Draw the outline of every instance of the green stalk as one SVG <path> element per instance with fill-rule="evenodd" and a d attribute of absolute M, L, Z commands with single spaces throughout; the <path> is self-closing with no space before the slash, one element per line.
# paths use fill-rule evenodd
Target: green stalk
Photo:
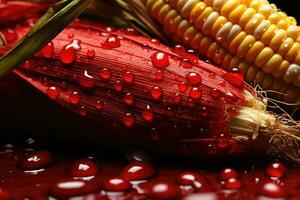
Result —
<path fill-rule="evenodd" d="M 82 13 L 89 5 L 93 0 L 63 0 L 50 7 L 44 16 L 39 19 L 33 27 L 16 46 L 2 57 L 0 59 L 0 76 L 2 76 L 13 68 L 19 65 L 26 60 L 29 59 L 41 49 L 63 30 L 66 26 Z"/>

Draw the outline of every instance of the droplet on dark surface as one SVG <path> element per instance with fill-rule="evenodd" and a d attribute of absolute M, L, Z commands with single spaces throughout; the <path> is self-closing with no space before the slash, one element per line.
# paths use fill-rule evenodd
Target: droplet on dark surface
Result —
<path fill-rule="evenodd" d="M 135 117 L 130 113 L 126 113 L 124 117 L 123 118 L 123 122 L 126 127 L 132 127 L 133 126 L 135 121 Z"/>
<path fill-rule="evenodd" d="M 49 42 L 41 51 L 41 54 L 46 58 L 52 58 L 53 56 L 54 50 L 54 46 L 53 42 Z"/>
<path fill-rule="evenodd" d="M 83 74 L 78 76 L 77 79 L 78 82 L 83 88 L 88 89 L 93 89 L 96 85 L 96 79 L 86 70 L 84 70 Z"/>
<path fill-rule="evenodd" d="M 102 44 L 102 48 L 107 49 L 112 49 L 120 47 L 121 45 L 120 39 L 115 36 L 109 36 Z"/>
<path fill-rule="evenodd" d="M 156 100 L 159 100 L 160 99 L 162 95 L 162 91 L 161 91 L 160 87 L 154 86 L 156 87 L 153 87 L 150 91 L 151 97 Z"/>
<path fill-rule="evenodd" d="M 195 172 L 183 172 L 176 177 L 176 181 L 181 185 L 190 185 L 198 189 L 202 187 L 203 187 L 204 181 L 203 177 L 199 174 Z"/>
<path fill-rule="evenodd" d="M 89 49 L 87 52 L 87 57 L 90 59 L 94 59 L 95 57 L 95 51 L 93 49 Z"/>
<path fill-rule="evenodd" d="M 81 97 L 79 93 L 80 92 L 74 91 L 70 94 L 70 95 L 69 99 L 72 104 L 77 105 L 80 101 Z"/>
<path fill-rule="evenodd" d="M 143 180 L 148 179 L 153 176 L 156 172 L 156 171 L 149 163 L 137 162 L 135 163 L 133 163 L 127 166 L 122 170 L 120 175 L 125 179 L 130 181 L 137 180 Z"/>
<path fill-rule="evenodd" d="M 133 105 L 134 101 L 134 98 L 132 94 L 130 93 L 128 93 L 124 95 L 124 102 L 128 105 Z"/>
<path fill-rule="evenodd" d="M 79 160 L 72 164 L 70 168 L 70 172 L 73 177 L 82 177 L 95 176 L 98 172 L 98 168 L 97 164 L 93 161 L 89 159 L 81 159 L 83 160 Z"/>
<path fill-rule="evenodd" d="M 169 66 L 170 62 L 169 59 L 169 55 L 163 52 L 155 52 L 151 57 L 152 65 L 155 67 L 160 68 L 164 68 L 168 66 Z"/>
<path fill-rule="evenodd" d="M 62 50 L 60 56 L 61 61 L 65 64 L 70 64 L 74 62 L 76 58 L 76 52 L 80 50 L 81 49 L 80 45 L 81 41 L 79 40 L 73 40 L 70 44 L 66 45 Z"/>
<path fill-rule="evenodd" d="M 143 111 L 142 115 L 145 121 L 146 120 L 148 122 L 152 122 L 154 118 L 154 115 L 151 109 L 150 105 L 147 105 L 145 109 Z"/>
<path fill-rule="evenodd" d="M 240 188 L 241 187 L 241 183 L 239 179 L 235 178 L 231 178 L 227 179 L 224 183 L 224 188 L 230 190 L 235 190 Z"/>
<path fill-rule="evenodd" d="M 100 70 L 100 75 L 102 79 L 106 80 L 110 80 L 112 75 L 110 70 L 106 68 L 104 68 Z"/>
<path fill-rule="evenodd" d="M 116 81 L 114 85 L 114 88 L 117 92 L 121 92 L 123 89 L 123 83 L 122 85 L 121 81 Z"/>
<path fill-rule="evenodd" d="M 155 72 L 154 75 L 155 80 L 160 80 L 158 81 L 163 80 L 164 76 L 164 72 L 160 70 L 159 70 Z"/>
<path fill-rule="evenodd" d="M 56 100 L 59 96 L 61 91 L 60 88 L 59 88 L 55 86 L 52 86 L 48 87 L 48 88 L 46 92 L 49 97 L 54 100 Z"/>
<path fill-rule="evenodd" d="M 181 82 L 180 84 L 179 82 L 178 89 L 179 91 L 183 93 L 187 91 L 188 87 L 188 86 L 186 82 Z"/>
<path fill-rule="evenodd" d="M 223 180 L 227 180 L 231 178 L 236 178 L 238 177 L 238 173 L 233 169 L 229 168 L 225 168 L 227 169 L 222 170 L 220 174 L 220 179 Z"/>
<path fill-rule="evenodd" d="M 194 86 L 199 86 L 201 84 L 202 80 L 201 76 L 199 76 L 201 75 L 195 72 L 191 72 L 186 75 L 187 82 Z"/>
<path fill-rule="evenodd" d="M 189 92 L 189 97 L 195 100 L 200 99 L 202 97 L 202 93 L 200 89 L 197 87 L 193 87 Z"/>
<path fill-rule="evenodd" d="M 129 71 L 125 72 L 123 79 L 124 81 L 125 82 L 129 84 L 133 83 L 134 81 L 134 74 Z"/>
<path fill-rule="evenodd" d="M 150 198 L 159 199 L 174 199 L 177 197 L 178 193 L 178 189 L 177 185 L 173 182 L 169 181 L 156 181 L 152 183 L 152 185 L 149 196 Z"/>
<path fill-rule="evenodd" d="M 273 182 L 267 182 L 262 185 L 260 189 L 260 194 L 267 197 L 276 198 L 282 198 L 286 197 L 286 192 L 284 188 L 278 184 Z"/>
<path fill-rule="evenodd" d="M 36 170 L 41 169 L 49 165 L 53 158 L 51 154 L 49 152 L 45 151 L 37 151 L 29 153 L 29 155 L 25 156 L 25 158 L 21 161 L 20 166 L 23 168 L 21 169 L 30 170 Z"/>
<path fill-rule="evenodd" d="M 267 171 L 267 175 L 274 178 L 279 178 L 283 177 L 286 173 L 287 170 L 284 164 L 279 162 L 276 162 L 272 163 L 268 166 Z"/>
<path fill-rule="evenodd" d="M 124 191 L 129 190 L 131 186 L 130 187 L 130 183 L 126 180 L 120 177 L 116 177 L 114 178 L 110 178 L 106 180 L 105 179 L 102 185 L 103 187 L 106 191 Z"/>

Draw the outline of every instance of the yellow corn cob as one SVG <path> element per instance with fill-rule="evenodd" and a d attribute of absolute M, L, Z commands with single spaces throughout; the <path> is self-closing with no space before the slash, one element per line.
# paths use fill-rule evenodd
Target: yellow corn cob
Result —
<path fill-rule="evenodd" d="M 152 16 L 158 20 L 163 25 L 165 33 L 174 39 L 176 43 L 181 43 L 198 50 L 204 55 L 225 69 L 230 69 L 234 67 L 239 66 L 245 74 L 246 80 L 250 83 L 258 84 L 265 90 L 273 90 L 284 94 L 284 100 L 291 103 L 300 102 L 300 28 L 293 17 L 288 17 L 284 12 L 278 11 L 275 5 L 271 4 L 266 0 L 144 0 L 145 4 Z"/>

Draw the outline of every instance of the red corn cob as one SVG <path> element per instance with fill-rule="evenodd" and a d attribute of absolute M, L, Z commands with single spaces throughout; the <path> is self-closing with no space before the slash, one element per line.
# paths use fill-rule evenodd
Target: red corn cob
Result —
<path fill-rule="evenodd" d="M 266 111 L 266 106 L 255 91 L 244 84 L 242 74 L 238 72 L 226 72 L 198 59 L 181 48 L 171 49 L 161 44 L 155 40 L 136 35 L 131 29 L 120 31 L 99 25 L 76 21 L 69 26 L 33 58 L 14 71 L 18 75 L 55 101 L 67 108 L 81 115 L 99 121 L 99 135 L 89 135 L 88 138 L 109 138 L 113 140 L 118 140 L 164 152 L 194 156 L 198 156 L 210 154 L 217 155 L 235 155 L 249 151 L 250 147 L 257 151 L 272 148 L 294 159 L 298 159 L 298 143 L 300 131 L 298 123 L 284 117 L 280 117 Z M 29 25 L 24 24 L 14 27 L 18 40 L 30 29 Z M 0 49 L 1 55 L 14 43 L 12 42 L 5 48 Z M 103 131 L 104 127 L 109 127 L 110 133 Z"/>

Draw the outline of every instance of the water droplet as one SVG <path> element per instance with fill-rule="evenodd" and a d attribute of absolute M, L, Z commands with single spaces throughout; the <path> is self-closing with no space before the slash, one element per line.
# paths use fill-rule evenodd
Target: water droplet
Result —
<path fill-rule="evenodd" d="M 129 181 L 138 180 L 144 180 L 149 178 L 153 176 L 156 172 L 156 170 L 148 163 L 139 162 L 135 162 L 127 166 L 121 171 L 121 175 L 124 179 Z"/>
<path fill-rule="evenodd" d="M 47 94 L 51 99 L 56 100 L 58 98 L 61 91 L 60 88 L 59 88 L 55 86 L 50 86 L 52 87 L 48 87 L 47 92 Z"/>
<path fill-rule="evenodd" d="M 152 39 L 154 38 L 150 39 L 150 42 L 155 44 L 160 45 L 160 41 L 156 39 Z"/>
<path fill-rule="evenodd" d="M 202 93 L 200 89 L 197 87 L 193 87 L 189 92 L 189 97 L 195 100 L 200 99 L 202 97 Z"/>
<path fill-rule="evenodd" d="M 227 81 L 232 84 L 239 87 L 243 87 L 244 85 L 244 76 L 242 72 L 239 68 L 232 68 L 230 72 L 225 73 L 222 77 Z"/>
<path fill-rule="evenodd" d="M 218 98 L 221 96 L 221 92 L 217 89 L 215 88 L 210 91 L 211 96 L 217 99 Z"/>
<path fill-rule="evenodd" d="M 187 74 L 186 77 L 187 81 L 192 85 L 195 86 L 199 86 L 201 84 L 202 80 L 201 76 L 197 73 L 195 72 L 191 72 Z"/>
<path fill-rule="evenodd" d="M 238 173 L 233 169 L 229 168 L 224 169 L 223 171 L 221 171 L 220 175 L 220 179 L 223 180 L 227 180 L 231 178 L 236 178 L 238 177 Z"/>
<path fill-rule="evenodd" d="M 70 39 L 74 38 L 74 34 L 73 33 L 69 33 L 68 36 L 69 40 Z"/>
<path fill-rule="evenodd" d="M 77 105 L 80 101 L 80 97 L 81 99 L 79 92 L 75 91 L 71 93 L 69 99 L 69 100 L 72 104 Z"/>
<path fill-rule="evenodd" d="M 120 177 L 114 177 L 116 178 L 112 178 L 106 179 L 103 183 L 103 188 L 107 191 L 125 191 L 130 189 L 130 187 L 131 187 L 129 182 L 124 179 Z"/>
<path fill-rule="evenodd" d="M 179 92 L 183 93 L 187 91 L 188 87 L 187 83 L 185 82 L 181 82 L 180 84 L 179 82 L 178 88 Z"/>
<path fill-rule="evenodd" d="M 198 189 L 202 187 L 204 182 L 204 181 L 203 177 L 199 176 L 201 175 L 195 172 L 184 172 L 182 173 L 176 177 L 176 181 L 181 185 L 190 185 Z"/>
<path fill-rule="evenodd" d="M 124 102 L 128 105 L 133 105 L 134 101 L 134 98 L 132 94 L 130 93 L 126 93 L 128 94 L 125 94 L 124 98 Z"/>
<path fill-rule="evenodd" d="M 109 36 L 102 44 L 102 48 L 106 49 L 110 49 L 117 48 L 121 46 L 120 39 L 114 36 Z"/>
<path fill-rule="evenodd" d="M 174 103 L 178 105 L 180 104 L 182 100 L 182 96 L 180 94 L 176 93 L 174 96 Z"/>
<path fill-rule="evenodd" d="M 168 66 L 169 66 L 170 62 L 169 61 L 169 55 L 163 52 L 155 52 L 151 57 L 152 65 L 155 67 L 160 68 L 164 68 Z"/>
<path fill-rule="evenodd" d="M 28 170 L 37 170 L 43 168 L 48 165 L 52 160 L 53 159 L 51 154 L 49 152 L 45 151 L 34 151 L 36 152 L 32 152 L 23 159 L 20 164 L 23 169 Z"/>
<path fill-rule="evenodd" d="M 126 113 L 126 114 L 123 119 L 123 122 L 126 127 L 132 127 L 134 124 L 135 120 L 134 116 L 130 113 Z"/>
<path fill-rule="evenodd" d="M 95 106 L 97 110 L 102 110 L 104 107 L 104 103 L 99 100 L 98 101 L 97 99 L 96 104 Z"/>
<path fill-rule="evenodd" d="M 70 168 L 70 172 L 73 177 L 82 177 L 95 176 L 97 174 L 98 170 L 98 168 L 95 162 L 89 159 L 81 159 L 83 160 L 79 160 L 72 164 Z"/>
<path fill-rule="evenodd" d="M 187 53 L 185 48 L 181 45 L 177 45 L 175 46 L 173 51 L 179 55 L 183 55 Z"/>
<path fill-rule="evenodd" d="M 152 183 L 152 185 L 149 196 L 150 198 L 159 199 L 176 199 L 176 198 L 178 194 L 178 188 L 174 182 L 164 181 L 156 181 Z"/>
<path fill-rule="evenodd" d="M 95 51 L 93 49 L 89 49 L 87 52 L 87 57 L 90 59 L 94 59 L 95 57 Z"/>
<path fill-rule="evenodd" d="M 124 31 L 126 34 L 134 36 L 138 35 L 138 32 L 133 28 L 126 28 Z"/>
<path fill-rule="evenodd" d="M 189 69 L 193 67 L 193 65 L 189 60 L 189 59 L 184 58 L 180 63 L 180 67 L 187 69 Z"/>
<path fill-rule="evenodd" d="M 143 111 L 142 115 L 145 121 L 146 120 L 148 122 L 152 122 L 154 118 L 154 115 L 151 109 L 150 105 L 147 105 L 145 110 Z"/>
<path fill-rule="evenodd" d="M 95 87 L 96 85 L 96 79 L 90 74 L 89 74 L 87 70 L 84 70 L 84 71 L 83 75 L 79 76 L 77 79 L 78 83 L 83 87 L 87 89 L 91 89 Z"/>
<path fill-rule="evenodd" d="M 116 81 L 114 85 L 114 89 L 118 92 L 121 92 L 123 90 L 123 86 L 121 82 L 120 81 Z"/>
<path fill-rule="evenodd" d="M 260 194 L 267 197 L 278 198 L 282 198 L 286 196 L 286 192 L 283 187 L 273 182 L 266 182 L 268 183 L 263 184 L 260 190 Z"/>
<path fill-rule="evenodd" d="M 234 190 L 239 189 L 241 186 L 241 182 L 236 178 L 230 178 L 224 182 L 224 187 L 225 189 Z"/>
<path fill-rule="evenodd" d="M 54 47 L 53 43 L 51 42 L 50 42 L 41 50 L 41 54 L 46 58 L 51 58 L 53 57 Z"/>
<path fill-rule="evenodd" d="M 111 75 L 112 77 L 110 70 L 106 68 L 102 68 L 104 69 L 101 69 L 100 74 L 101 78 L 105 80 L 107 80 L 111 79 Z"/>
<path fill-rule="evenodd" d="M 160 70 L 159 70 L 154 73 L 154 77 L 155 79 L 161 81 L 159 80 L 163 80 L 164 76 L 164 72 Z"/>
<path fill-rule="evenodd" d="M 30 68 L 31 64 L 30 61 L 26 60 L 28 61 L 25 61 L 22 65 L 22 67 L 26 69 Z"/>
<path fill-rule="evenodd" d="M 162 89 L 161 91 L 160 87 L 156 87 L 158 86 L 154 87 L 150 90 L 150 93 L 153 99 L 158 100 L 161 98 L 162 94 Z"/>
<path fill-rule="evenodd" d="M 80 45 L 81 41 L 79 40 L 73 40 L 70 44 L 66 45 L 62 50 L 60 56 L 61 61 L 65 64 L 69 64 L 73 63 L 76 57 L 76 52 L 81 49 Z"/>
<path fill-rule="evenodd" d="M 281 178 L 285 175 L 287 170 L 284 164 L 283 164 L 279 162 L 276 162 L 272 163 L 268 166 L 267 171 L 267 175 L 274 178 Z"/>
<path fill-rule="evenodd" d="M 82 116 L 86 116 L 87 112 L 87 110 L 85 106 L 81 106 L 79 110 L 79 114 Z"/>
<path fill-rule="evenodd" d="M 129 71 L 125 72 L 123 79 L 125 82 L 130 84 L 134 82 L 134 74 Z"/>

